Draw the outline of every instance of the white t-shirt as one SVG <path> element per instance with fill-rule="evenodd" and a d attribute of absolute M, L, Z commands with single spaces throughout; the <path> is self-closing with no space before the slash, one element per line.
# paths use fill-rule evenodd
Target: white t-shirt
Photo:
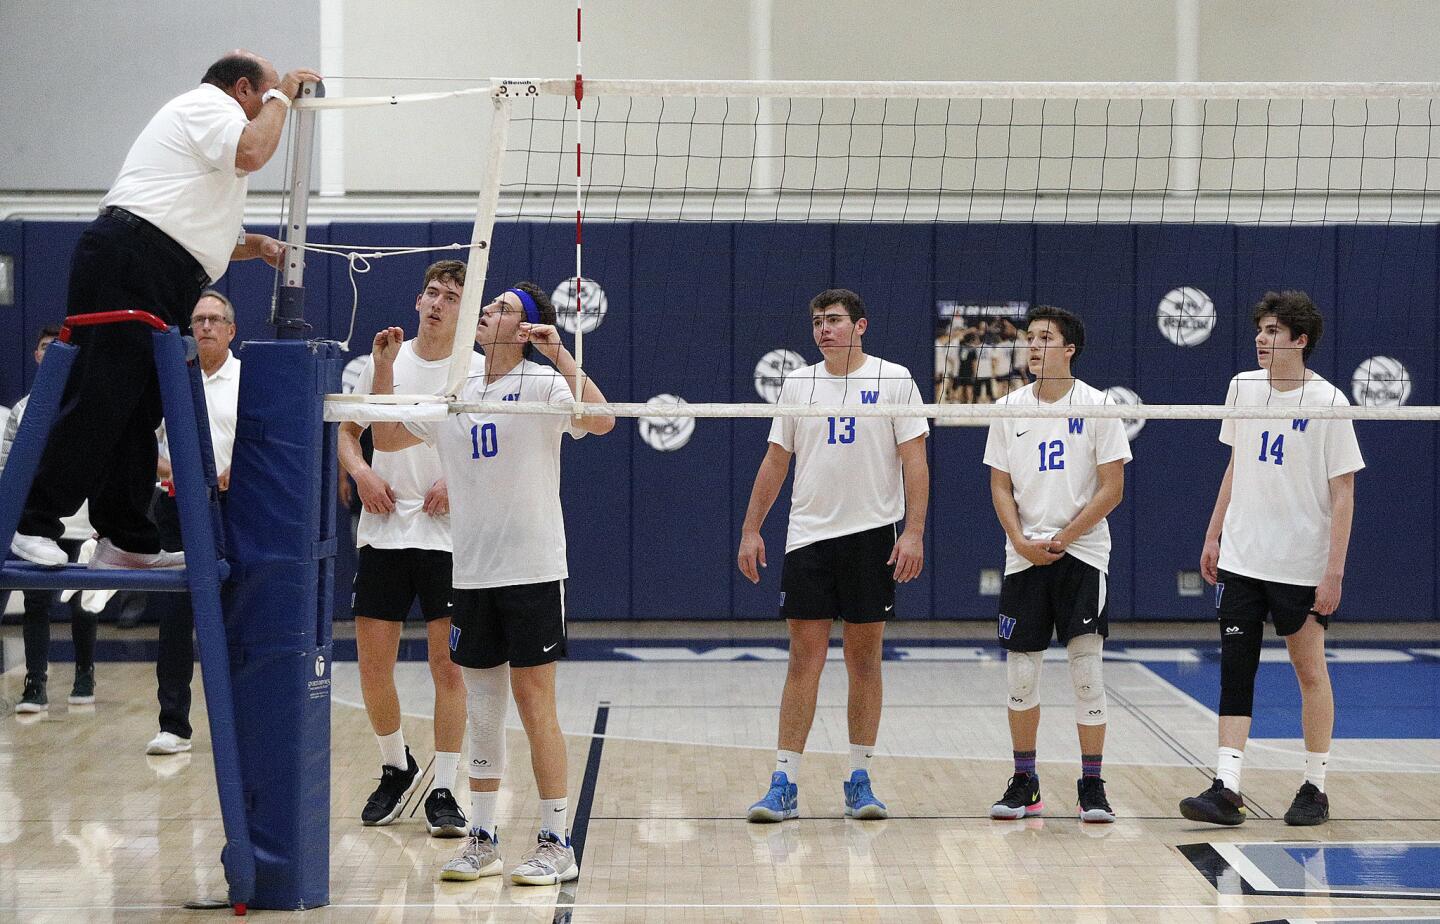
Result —
<path fill-rule="evenodd" d="M 1029 539 L 1050 539 L 1067 527 L 1093 498 L 1099 486 L 1098 466 L 1117 461 L 1129 462 L 1132 457 L 1122 419 L 1085 419 L 1082 411 L 1072 418 L 997 418 L 990 423 L 983 463 L 1010 475 L 1023 533 Z M 1103 519 L 1066 548 L 1069 554 L 1107 574 L 1111 541 L 1107 520 Z M 1069 393 L 1055 403 L 1081 406 L 1111 404 L 1106 394 L 1076 379 Z M 996 404 L 1039 404 L 1035 382 L 997 399 Z M 1032 563 L 1019 554 L 1006 536 L 1006 575 L 1032 567 Z"/>
<path fill-rule="evenodd" d="M 405 421 L 406 428 L 437 450 L 448 484 L 454 529 L 453 586 L 458 589 L 475 589 L 556 581 L 568 577 L 565 534 L 560 494 L 560 447 L 564 433 L 578 439 L 587 433 L 568 416 L 531 414 L 453 414 L 441 421 Z M 461 389 L 461 401 L 517 401 L 568 404 L 574 400 L 569 384 L 552 368 L 526 360 L 488 386 L 483 371 L 472 375 Z"/>
<path fill-rule="evenodd" d="M 897 523 L 905 514 L 902 468 L 897 446 L 929 432 L 925 418 L 844 417 L 774 418 L 768 440 L 797 456 L 786 545 L 786 553 L 820 541 Z M 859 369 L 846 376 L 833 376 L 821 363 L 794 370 L 785 376 L 779 403 L 806 405 L 873 404 L 924 404 L 923 396 L 905 367 L 870 356 Z"/>
<path fill-rule="evenodd" d="M 357 535 L 357 546 L 390 549 L 407 548 L 452 551 L 450 515 L 433 516 L 422 509 L 425 495 L 444 472 L 435 449 L 424 444 L 394 452 L 374 451 L 370 467 L 394 490 L 395 510 L 385 515 L 362 510 Z M 436 360 L 424 360 L 416 353 L 413 339 L 402 344 L 394 364 L 394 394 L 441 394 L 447 383 L 451 360 L 449 356 Z M 354 393 L 372 394 L 374 376 L 373 363 L 366 363 L 361 367 Z M 470 368 L 472 375 L 483 373 L 483 356 L 473 353 Z M 455 503 L 455 486 L 447 485 L 452 510 Z"/>
<path fill-rule="evenodd" d="M 1244 371 L 1230 380 L 1226 405 L 1295 408 L 1295 418 L 1275 420 L 1223 420 L 1219 440 L 1233 448 L 1232 496 L 1223 521 L 1219 568 L 1252 578 L 1315 587 L 1323 577 L 1328 559 L 1331 521 L 1329 479 L 1364 468 L 1352 420 L 1301 418 L 1301 407 L 1349 405 L 1345 395 L 1322 377 L 1311 372 L 1302 386 L 1285 392 L 1271 388 L 1266 370 Z"/>
<path fill-rule="evenodd" d="M 213 374 L 202 374 L 215 469 L 217 475 L 230 468 L 236 431 L 241 361 L 227 350 L 227 358 Z M 170 456 L 165 425 L 163 421 L 157 430 L 159 457 L 169 462 Z"/>
<path fill-rule="evenodd" d="M 167 102 L 152 118 L 134 142 L 116 180 L 100 205 L 123 207 L 157 227 L 193 255 L 213 282 L 226 271 L 243 225 L 243 214 L 249 174 L 236 168 L 236 155 L 241 134 L 248 121 L 240 104 L 215 85 L 204 84 Z"/>

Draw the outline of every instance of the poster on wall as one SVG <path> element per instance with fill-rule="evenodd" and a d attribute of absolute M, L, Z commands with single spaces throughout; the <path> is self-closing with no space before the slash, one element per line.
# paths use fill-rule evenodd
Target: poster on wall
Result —
<path fill-rule="evenodd" d="M 936 304 L 933 383 L 936 404 L 989 404 L 1028 383 L 1028 350 L 1021 327 L 1030 305 L 1027 301 L 993 301 L 967 302 L 956 300 L 939 300 Z M 937 425 L 985 425 L 986 421 L 942 418 L 935 421 Z"/>

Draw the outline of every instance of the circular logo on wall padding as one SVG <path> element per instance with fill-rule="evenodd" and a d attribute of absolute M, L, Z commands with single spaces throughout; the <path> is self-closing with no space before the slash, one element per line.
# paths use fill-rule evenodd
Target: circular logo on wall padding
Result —
<path fill-rule="evenodd" d="M 1199 345 L 1209 338 L 1216 322 L 1215 308 L 1210 297 L 1200 289 L 1189 286 L 1182 286 L 1167 293 L 1157 307 L 1157 324 L 1162 334 L 1174 344 L 1189 347 Z"/>
<path fill-rule="evenodd" d="M 790 372 L 806 365 L 804 358 L 797 353 L 787 349 L 775 349 L 766 353 L 757 363 L 754 373 L 754 385 L 759 396 L 768 403 L 774 404 L 779 400 L 784 378 Z"/>
<path fill-rule="evenodd" d="M 1385 356 L 1376 356 L 1365 360 L 1357 368 L 1352 377 L 1352 394 L 1357 405 L 1373 407 L 1401 406 L 1407 402 L 1412 390 L 1411 376 L 1405 366 L 1396 358 Z"/>
<path fill-rule="evenodd" d="M 559 327 L 572 334 L 581 329 L 586 335 L 600 326 L 608 310 L 608 299 L 602 287 L 594 280 L 581 276 L 578 299 L 575 292 L 576 278 L 572 277 L 561 281 L 552 293 L 551 300 L 555 307 Z M 577 321 L 577 304 L 580 309 Z"/>
<path fill-rule="evenodd" d="M 692 437 L 695 427 L 695 418 L 687 416 L 646 416 L 638 418 L 637 427 L 644 442 L 657 451 L 670 452 L 680 449 L 688 443 Z M 660 409 L 687 404 L 682 398 L 669 394 L 658 394 L 647 401 L 647 405 Z"/>
<path fill-rule="evenodd" d="M 1112 386 L 1104 390 L 1110 403 L 1128 405 L 1139 405 L 1143 403 L 1137 393 L 1131 389 L 1123 386 Z M 1146 420 L 1142 418 L 1125 418 L 1123 422 L 1128 440 L 1133 441 L 1144 427 Z"/>

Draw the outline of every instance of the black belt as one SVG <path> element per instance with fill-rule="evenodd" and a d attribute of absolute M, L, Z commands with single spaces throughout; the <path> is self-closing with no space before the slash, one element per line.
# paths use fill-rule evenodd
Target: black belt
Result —
<path fill-rule="evenodd" d="M 111 206 L 102 209 L 99 216 L 121 222 L 135 229 L 142 237 L 155 244 L 177 259 L 204 289 L 211 281 L 207 274 L 190 252 L 163 231 L 148 221 L 122 207 Z"/>

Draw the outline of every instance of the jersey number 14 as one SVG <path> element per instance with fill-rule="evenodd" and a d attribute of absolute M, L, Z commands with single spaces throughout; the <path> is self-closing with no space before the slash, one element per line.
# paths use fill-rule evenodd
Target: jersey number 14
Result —
<path fill-rule="evenodd" d="M 1272 442 L 1270 438 L 1270 431 L 1263 431 L 1261 435 L 1260 448 L 1258 459 L 1262 463 L 1270 461 L 1277 465 L 1283 465 L 1284 459 L 1284 433 L 1277 433 Z"/>

